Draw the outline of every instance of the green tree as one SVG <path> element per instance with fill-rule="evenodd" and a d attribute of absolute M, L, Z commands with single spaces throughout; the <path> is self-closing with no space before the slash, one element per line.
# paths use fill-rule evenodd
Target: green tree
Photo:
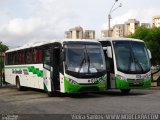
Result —
<path fill-rule="evenodd" d="M 4 68 L 4 53 L 5 51 L 8 50 L 8 46 L 4 45 L 2 42 L 0 42 L 0 82 L 1 83 L 0 86 L 2 86 L 2 80 L 4 82 L 5 80 L 4 79 L 3 76 L 4 76 L 4 69 L 3 69 Z M 3 79 L 2 78 L 3 78 Z"/>
<path fill-rule="evenodd" d="M 135 38 L 143 40 L 145 40 L 147 35 L 148 35 L 150 31 L 151 30 L 145 27 L 140 27 L 138 28 L 137 28 L 136 32 L 133 34 L 128 36 L 128 37 Z"/>
<path fill-rule="evenodd" d="M 8 46 L 4 45 L 1 41 L 0 44 L 0 68 L 1 70 L 4 66 L 4 58 L 3 60 L 4 57 L 3 56 L 5 51 L 9 49 Z"/>
<path fill-rule="evenodd" d="M 4 52 L 9 49 L 8 46 L 4 45 L 1 41 L 0 44 L 0 52 Z"/>

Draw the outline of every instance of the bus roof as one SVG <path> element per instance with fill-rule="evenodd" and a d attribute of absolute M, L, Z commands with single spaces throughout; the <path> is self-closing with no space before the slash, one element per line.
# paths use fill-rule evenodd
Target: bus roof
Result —
<path fill-rule="evenodd" d="M 98 41 L 107 41 L 105 40 L 110 41 L 119 41 L 121 40 L 124 41 L 122 40 L 127 41 L 131 41 L 144 42 L 144 41 L 139 39 L 129 38 L 117 37 L 118 38 L 114 37 L 104 37 L 106 38 L 98 39 Z"/>
<path fill-rule="evenodd" d="M 53 43 L 57 42 L 62 44 L 62 43 L 66 41 L 67 42 L 71 41 L 78 42 L 93 42 L 91 43 L 95 42 L 93 43 L 98 43 L 98 41 L 93 39 L 55 39 L 57 40 L 44 41 L 29 43 L 28 43 L 20 47 L 11 49 L 6 51 L 6 53 L 16 51 L 25 49 L 30 48 L 36 47 L 44 45 Z"/>

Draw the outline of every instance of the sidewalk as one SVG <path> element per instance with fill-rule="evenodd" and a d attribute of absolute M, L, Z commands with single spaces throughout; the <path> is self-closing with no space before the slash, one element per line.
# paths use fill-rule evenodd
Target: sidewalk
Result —
<path fill-rule="evenodd" d="M 154 86 L 156 87 L 151 87 L 148 89 L 155 90 L 160 90 L 160 86 Z"/>

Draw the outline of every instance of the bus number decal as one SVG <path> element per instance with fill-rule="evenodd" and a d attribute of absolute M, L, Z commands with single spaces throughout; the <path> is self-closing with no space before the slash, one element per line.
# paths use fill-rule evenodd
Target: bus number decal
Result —
<path fill-rule="evenodd" d="M 21 69 L 17 70 L 18 69 L 12 69 L 12 74 L 22 74 L 22 70 Z"/>
<path fill-rule="evenodd" d="M 18 69 L 12 69 L 12 74 L 22 74 L 22 72 L 25 74 L 23 75 L 29 75 L 28 70 L 27 69 L 23 69 L 24 70 L 22 71 L 22 69 L 17 70 Z"/>

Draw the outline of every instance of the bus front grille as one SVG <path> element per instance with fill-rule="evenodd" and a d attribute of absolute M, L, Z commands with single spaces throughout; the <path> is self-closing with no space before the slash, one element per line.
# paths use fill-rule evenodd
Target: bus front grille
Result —
<path fill-rule="evenodd" d="M 140 87 L 144 85 L 143 80 L 144 79 L 128 79 L 129 86 L 132 87 Z"/>

